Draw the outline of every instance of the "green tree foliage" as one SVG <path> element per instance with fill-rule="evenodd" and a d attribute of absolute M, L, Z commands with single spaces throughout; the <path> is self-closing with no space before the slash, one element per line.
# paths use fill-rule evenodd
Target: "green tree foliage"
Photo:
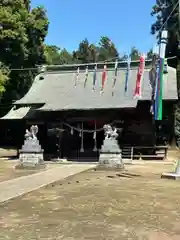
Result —
<path fill-rule="evenodd" d="M 43 42 L 47 33 L 48 27 L 48 20 L 46 14 L 46 12 L 43 7 L 38 7 L 30 10 L 30 1 L 26 0 L 1 0 L 0 5 L 0 47 L 1 51 L 0 58 L 0 62 L 10 69 L 34 68 L 37 64 L 41 64 L 45 62 L 45 59 Z M 12 71 L 12 69 L 9 73 L 9 82 L 6 77 L 6 90 L 3 96 L 3 102 L 10 102 L 21 97 L 26 93 L 30 86 L 34 77 L 34 73 L 30 71 Z"/>
<path fill-rule="evenodd" d="M 130 56 L 132 61 L 134 61 L 139 60 L 140 54 L 136 47 L 132 47 L 131 50 Z"/>
<path fill-rule="evenodd" d="M 4 92 L 5 92 L 7 83 L 8 83 L 9 77 L 9 69 L 1 64 L 0 67 L 0 99 L 1 99 Z"/>
<path fill-rule="evenodd" d="M 168 41 L 166 51 L 166 57 L 170 57 L 179 55 L 178 52 L 179 31 L 178 16 L 178 5 L 175 10 L 174 9 L 178 2 L 175 0 L 156 0 L 156 5 L 153 5 L 151 14 L 156 17 L 156 22 L 152 25 L 151 30 L 152 34 L 156 34 L 158 39 L 160 38 L 160 34 L 162 29 L 162 26 L 168 30 Z M 175 58 L 174 60 L 170 60 L 169 59 L 168 64 L 174 67 L 178 66 L 177 65 L 177 61 Z M 173 15 L 171 12 L 174 10 Z M 170 18 L 169 17 L 170 14 L 171 14 Z M 168 21 L 166 21 L 167 19 L 168 17 Z"/>
<path fill-rule="evenodd" d="M 59 60 L 60 56 L 60 48 L 59 48 L 56 46 L 52 45 L 48 46 L 49 45 L 44 45 L 44 52 L 46 60 L 47 63 L 50 64 L 60 64 Z"/>
<path fill-rule="evenodd" d="M 127 55 L 120 57 L 115 44 L 106 36 L 101 37 L 98 45 L 92 44 L 86 39 L 80 42 L 77 50 L 75 50 L 71 53 L 65 49 L 61 49 L 56 46 L 50 46 L 43 44 L 48 31 L 48 18 L 45 9 L 41 6 L 31 9 L 31 0 L 0 0 L 0 50 L 1 48 L 0 61 L 1 65 L 0 72 L 0 95 L 1 103 L 12 103 L 12 101 L 21 98 L 26 93 L 31 85 L 35 75 L 38 73 L 30 69 L 36 69 L 37 65 L 46 64 L 58 64 L 81 63 L 86 63 L 110 60 L 115 61 L 116 57 L 122 60 L 127 60 Z M 138 59 L 139 55 L 138 50 L 132 47 L 132 59 Z"/>
<path fill-rule="evenodd" d="M 118 57 L 119 59 L 119 55 L 114 43 L 107 37 L 106 36 L 102 36 L 99 42 L 98 50 L 99 52 L 98 60 L 100 61 L 104 61 L 108 59 L 113 59 L 115 61 Z"/>
<path fill-rule="evenodd" d="M 73 61 L 77 63 L 85 63 L 96 62 L 98 59 L 98 52 L 97 48 L 94 44 L 90 44 L 88 40 L 86 39 L 82 41 L 81 41 L 77 50 L 73 52 Z"/>

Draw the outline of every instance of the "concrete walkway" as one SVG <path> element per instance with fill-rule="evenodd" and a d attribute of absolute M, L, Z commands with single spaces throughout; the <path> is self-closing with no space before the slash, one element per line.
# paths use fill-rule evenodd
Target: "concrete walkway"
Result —
<path fill-rule="evenodd" d="M 11 199 L 24 194 L 35 190 L 45 186 L 49 184 L 68 177 L 74 175 L 92 168 L 96 166 L 95 164 L 81 164 L 75 165 L 77 164 L 74 164 L 70 165 L 61 165 L 56 167 L 52 169 L 46 170 L 45 171 L 30 175 L 17 178 L 6 181 L 0 183 L 0 203 Z"/>

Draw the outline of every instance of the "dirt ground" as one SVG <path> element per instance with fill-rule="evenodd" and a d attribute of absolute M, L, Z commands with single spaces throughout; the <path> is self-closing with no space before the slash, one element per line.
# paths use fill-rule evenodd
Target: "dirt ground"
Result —
<path fill-rule="evenodd" d="M 15 166 L 18 165 L 19 161 L 17 160 L 6 160 L 0 159 L 0 182 L 1 182 L 16 178 L 23 176 L 25 176 L 37 173 L 41 171 L 55 167 L 57 167 L 57 164 L 50 164 L 46 163 L 46 168 L 41 170 L 35 170 L 19 169 L 15 169 Z"/>
<path fill-rule="evenodd" d="M 92 170 L 69 178 L 23 196 L 0 205 L 0 239 L 21 240 L 31 239 L 68 240 L 96 239 L 119 240 L 131 239 L 152 240 L 180 240 L 180 181 L 166 180 L 160 178 L 162 172 L 172 170 L 172 164 L 142 162 L 131 166 L 126 166 L 125 176 L 122 176 L 122 172 L 110 171 L 96 171 Z"/>
<path fill-rule="evenodd" d="M 1 182 L 15 178 L 28 175 L 33 174 L 39 172 L 35 170 L 19 170 L 15 169 L 15 165 L 16 166 L 18 162 L 15 160 L 4 160 L 0 159 L 0 182 Z"/>

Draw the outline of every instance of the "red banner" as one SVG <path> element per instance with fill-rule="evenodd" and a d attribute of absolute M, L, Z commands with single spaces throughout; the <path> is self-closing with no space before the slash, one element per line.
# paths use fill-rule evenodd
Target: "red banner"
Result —
<path fill-rule="evenodd" d="M 140 64 L 139 64 L 137 76 L 135 89 L 134 93 L 134 97 L 139 97 L 137 98 L 141 97 L 141 87 L 143 75 L 145 66 L 145 56 L 142 55 L 140 58 Z"/>

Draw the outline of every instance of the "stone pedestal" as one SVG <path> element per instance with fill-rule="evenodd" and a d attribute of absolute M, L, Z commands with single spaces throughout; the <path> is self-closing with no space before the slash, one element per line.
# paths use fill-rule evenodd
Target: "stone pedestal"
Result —
<path fill-rule="evenodd" d="M 45 166 L 43 154 L 44 151 L 41 147 L 38 140 L 36 139 L 26 139 L 24 142 L 24 144 L 19 152 L 20 155 L 19 156 L 20 164 L 16 167 L 19 168 L 30 168 L 28 169 L 44 168 Z"/>
<path fill-rule="evenodd" d="M 104 140 L 103 145 L 100 152 L 99 163 L 99 167 L 101 168 L 118 169 L 124 169 L 124 166 L 121 154 L 121 151 L 119 147 L 118 143 L 116 139 L 115 139 L 108 138 Z"/>
<path fill-rule="evenodd" d="M 172 172 L 162 173 L 161 178 L 165 178 L 169 179 L 180 180 L 180 160 L 177 160 L 176 169 L 175 167 L 175 172 Z"/>

